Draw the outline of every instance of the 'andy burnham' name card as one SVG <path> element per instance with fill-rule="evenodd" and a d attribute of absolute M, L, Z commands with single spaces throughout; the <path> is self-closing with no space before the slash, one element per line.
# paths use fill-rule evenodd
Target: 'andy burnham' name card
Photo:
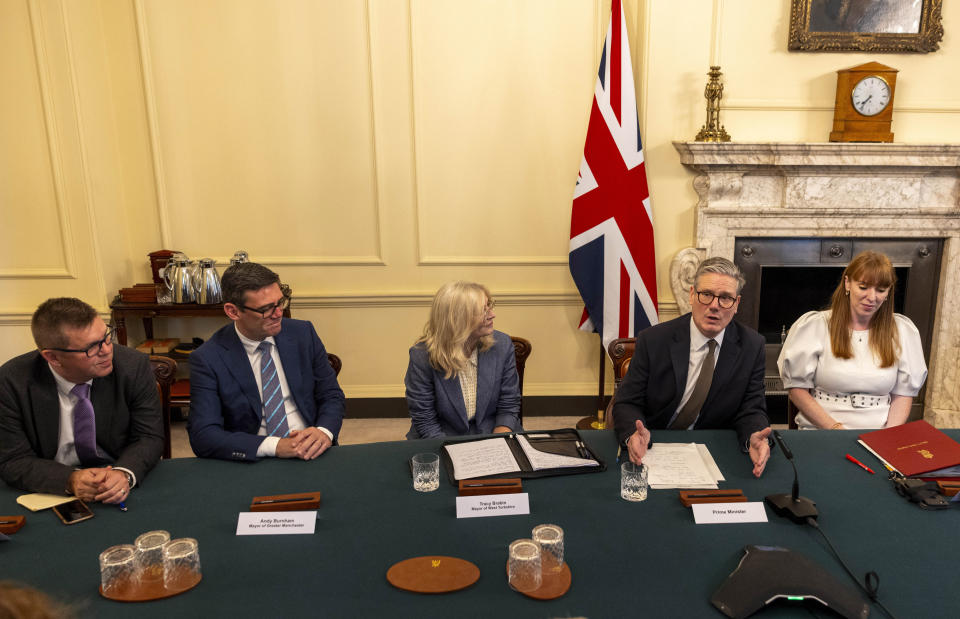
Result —
<path fill-rule="evenodd" d="M 762 502 L 743 502 L 739 503 L 701 503 L 692 505 L 695 521 L 698 524 L 747 523 L 756 522 L 768 522 L 767 516 Z"/>
<path fill-rule="evenodd" d="M 457 518 L 498 516 L 529 514 L 529 493 L 512 493 L 510 494 L 459 496 L 456 499 Z"/>
<path fill-rule="evenodd" d="M 264 535 L 287 534 L 314 534 L 317 515 L 317 511 L 287 511 L 285 512 L 240 512 L 238 520 L 236 535 Z"/>

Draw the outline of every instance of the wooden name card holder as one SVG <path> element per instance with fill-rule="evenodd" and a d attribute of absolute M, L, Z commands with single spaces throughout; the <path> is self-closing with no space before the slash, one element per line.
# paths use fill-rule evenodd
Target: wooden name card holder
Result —
<path fill-rule="evenodd" d="M 321 493 L 318 491 L 314 492 L 260 496 L 253 497 L 250 507 L 250 512 L 281 511 L 305 511 L 318 509 L 321 501 Z"/>
<path fill-rule="evenodd" d="M 25 522 L 25 516 L 19 515 L 21 516 L 0 516 L 0 533 L 8 535 L 14 534 L 24 526 Z"/>
<path fill-rule="evenodd" d="M 705 490 L 688 490 L 679 492 L 679 498 L 681 502 L 685 507 L 689 507 L 693 504 L 698 503 L 716 503 L 747 502 L 747 498 L 740 489 L 707 489 Z"/>
<path fill-rule="evenodd" d="M 488 479 L 476 479 L 460 480 L 458 494 L 462 496 L 485 495 L 519 493 L 523 491 L 521 478 L 490 478 Z"/>

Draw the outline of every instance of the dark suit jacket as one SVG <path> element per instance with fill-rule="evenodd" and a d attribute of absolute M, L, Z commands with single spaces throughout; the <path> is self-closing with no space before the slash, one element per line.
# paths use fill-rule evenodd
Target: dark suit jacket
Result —
<path fill-rule="evenodd" d="M 431 367 L 428 353 L 421 343 L 409 349 L 410 358 L 405 380 L 407 404 L 412 421 L 411 429 L 407 435 L 408 439 L 474 434 L 490 434 L 496 426 L 506 426 L 516 431 L 522 430 L 519 419 L 520 393 L 514 346 L 509 336 L 495 330 L 493 347 L 478 353 L 476 413 L 472 424 L 468 422 L 459 377 L 444 379 L 444 372 Z"/>
<path fill-rule="evenodd" d="M 191 406 L 188 421 L 188 432 L 192 448 L 198 456 L 235 460 L 255 461 L 257 449 L 265 437 L 258 435 L 262 417 L 261 396 L 246 352 L 232 322 L 219 330 L 206 342 L 190 355 Z M 343 421 L 345 399 L 322 343 L 311 322 L 284 318 L 279 334 L 274 337 L 288 387 L 306 425 L 324 427 L 332 433 L 335 442 Z"/>
<path fill-rule="evenodd" d="M 648 429 L 664 429 L 676 411 L 685 389 L 689 362 L 690 330 L 695 328 L 689 313 L 678 318 L 646 329 L 637 336 L 636 348 L 626 376 L 616 392 L 613 413 L 616 434 L 621 442 L 635 431 L 635 420 L 640 419 Z M 764 386 L 765 356 L 764 339 L 756 332 L 732 320 L 725 331 L 711 386 L 695 425 L 697 429 L 734 428 L 738 434 L 739 443 L 744 449 L 751 434 L 768 426 Z"/>
<path fill-rule="evenodd" d="M 10 360 L 0 368 L 0 475 L 7 484 L 30 492 L 64 493 L 68 478 L 75 468 L 55 462 L 59 439 L 60 407 L 56 383 L 48 364 L 36 350 Z M 113 465 L 126 468 L 134 473 L 139 484 L 159 460 L 163 452 L 164 438 L 159 396 L 148 356 L 121 345 L 114 345 L 113 370 L 107 377 L 93 379 L 90 395 L 96 418 L 96 441 L 102 452 L 114 460 Z"/>

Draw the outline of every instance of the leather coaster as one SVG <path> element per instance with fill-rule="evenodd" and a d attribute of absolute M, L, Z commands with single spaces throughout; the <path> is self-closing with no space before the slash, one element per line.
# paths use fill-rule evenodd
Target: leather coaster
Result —
<path fill-rule="evenodd" d="M 388 581 L 397 588 L 418 593 L 443 593 L 461 590 L 473 584 L 479 579 L 480 569 L 472 563 L 455 557 L 443 556 L 421 556 L 400 561 L 389 568 L 386 575 Z"/>
<path fill-rule="evenodd" d="M 514 590 L 530 598 L 542 600 L 549 600 L 561 597 L 567 593 L 572 583 L 572 574 L 568 564 L 564 562 L 559 572 L 548 573 L 542 571 L 541 580 L 541 586 L 537 589 L 533 591 L 520 591 Z M 509 562 L 507 565 L 509 571 Z"/>
<path fill-rule="evenodd" d="M 178 587 L 167 589 L 162 579 L 146 583 L 138 582 L 124 588 L 120 591 L 115 591 L 108 594 L 103 592 L 102 587 L 98 588 L 100 593 L 105 598 L 123 602 L 140 602 L 166 598 L 174 596 L 194 588 L 202 580 L 202 575 L 182 568 L 183 573 L 178 580 Z"/>

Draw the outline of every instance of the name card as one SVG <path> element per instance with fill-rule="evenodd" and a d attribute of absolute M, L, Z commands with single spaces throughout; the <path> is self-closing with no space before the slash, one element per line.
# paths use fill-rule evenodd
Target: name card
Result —
<path fill-rule="evenodd" d="M 461 496 L 456 497 L 456 504 L 457 518 L 487 517 L 529 514 L 529 493 L 514 493 L 509 494 Z"/>
<path fill-rule="evenodd" d="M 317 511 L 287 511 L 285 512 L 240 512 L 238 520 L 236 535 L 266 535 L 289 534 L 314 534 L 317 515 Z"/>
<path fill-rule="evenodd" d="M 762 502 L 741 502 L 739 503 L 705 503 L 692 505 L 695 521 L 698 524 L 748 523 L 753 522 L 769 522 Z"/>

